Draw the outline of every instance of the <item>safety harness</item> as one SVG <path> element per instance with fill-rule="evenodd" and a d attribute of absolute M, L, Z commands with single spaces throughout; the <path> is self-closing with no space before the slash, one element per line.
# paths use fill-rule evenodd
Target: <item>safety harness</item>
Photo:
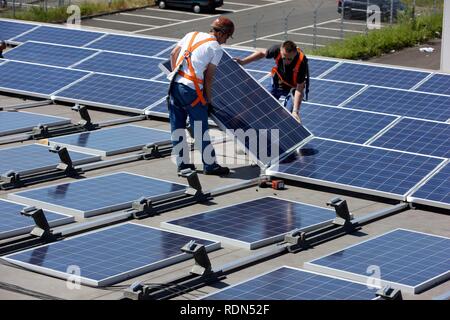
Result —
<path fill-rule="evenodd" d="M 178 73 L 179 75 L 193 82 L 197 95 L 197 97 L 191 105 L 194 106 L 200 102 L 204 105 L 206 105 L 206 101 L 203 95 L 203 93 L 199 86 L 203 84 L 203 80 L 197 78 L 192 62 L 191 58 L 192 54 L 197 48 L 206 43 L 212 41 L 218 41 L 214 38 L 208 38 L 200 41 L 194 44 L 195 39 L 200 32 L 195 32 L 191 38 L 187 48 L 183 54 L 182 54 L 177 62 L 175 69 L 179 68 Z M 186 62 L 189 73 L 182 71 L 180 67 L 184 60 Z"/>

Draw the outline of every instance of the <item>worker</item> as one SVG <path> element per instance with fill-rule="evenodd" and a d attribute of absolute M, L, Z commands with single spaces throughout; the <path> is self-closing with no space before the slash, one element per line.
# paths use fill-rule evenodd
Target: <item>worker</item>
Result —
<path fill-rule="evenodd" d="M 202 136 L 201 146 L 203 167 L 204 174 L 221 176 L 229 174 L 230 170 L 217 164 L 214 149 L 210 144 L 208 133 L 208 116 L 213 110 L 213 102 L 212 89 L 216 68 L 222 57 L 223 53 L 221 45 L 225 43 L 234 33 L 234 25 L 231 20 L 223 16 L 219 16 L 211 25 L 210 33 L 198 32 L 190 32 L 181 39 L 170 54 L 172 72 L 170 77 L 171 81 L 169 89 L 169 113 L 174 151 L 179 150 L 177 154 L 177 161 L 178 171 L 189 168 L 195 171 L 195 166 L 189 163 L 188 156 L 182 152 L 188 150 L 184 130 L 186 126 L 187 117 L 189 117 L 191 128 L 195 131 L 200 124 Z M 179 143 L 183 143 L 181 149 Z"/>
<path fill-rule="evenodd" d="M 300 109 L 303 98 L 307 97 L 309 89 L 309 76 L 308 59 L 293 41 L 288 40 L 279 45 L 275 45 L 266 50 L 259 50 L 255 52 L 243 59 L 235 58 L 239 64 L 244 65 L 263 58 L 271 59 L 275 59 L 275 65 L 272 69 L 272 86 L 271 93 L 277 100 L 284 96 L 284 105 L 292 114 L 297 121 L 301 122 L 300 113 Z"/>
<path fill-rule="evenodd" d="M 5 41 L 1 40 L 0 43 L 0 58 L 4 58 L 3 56 L 3 52 L 6 48 L 7 46 Z"/>

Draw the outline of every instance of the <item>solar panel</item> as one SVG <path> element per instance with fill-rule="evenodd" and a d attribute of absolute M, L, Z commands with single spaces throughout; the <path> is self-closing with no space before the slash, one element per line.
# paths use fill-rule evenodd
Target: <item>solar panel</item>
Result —
<path fill-rule="evenodd" d="M 418 120 L 416 119 L 404 118 L 370 144 L 376 146 L 405 151 L 434 156 L 450 158 L 450 124 L 439 122 Z"/>
<path fill-rule="evenodd" d="M 397 117 L 387 115 L 343 109 L 311 104 L 303 102 L 301 106 L 300 112 L 303 122 L 314 135 L 319 137 L 363 144 L 364 143 L 395 120 Z"/>
<path fill-rule="evenodd" d="M 56 95 L 55 99 L 61 101 L 82 103 L 109 109 L 115 109 L 137 113 L 143 113 L 144 110 L 167 95 L 168 86 L 166 83 L 107 75 L 99 74 L 94 74 L 60 92 Z"/>
<path fill-rule="evenodd" d="M 170 196 L 184 193 L 186 187 L 182 185 L 158 179 L 133 174 L 124 172 L 110 174 L 46 187 L 33 189 L 8 195 L 9 199 L 30 205 L 42 207 L 42 208 L 79 216 L 88 217 L 108 212 L 121 210 L 131 206 L 133 202 L 144 196 L 156 200 Z"/>
<path fill-rule="evenodd" d="M 450 239 L 444 237 L 402 229 L 395 230 L 354 245 L 304 264 L 306 269 L 363 282 L 370 278 L 374 281 L 380 280 L 382 286 L 390 285 L 410 294 L 416 294 L 450 278 L 449 262 L 450 258 Z M 380 271 L 374 275 L 376 269 Z M 375 278 L 376 274 L 381 278 Z"/>
<path fill-rule="evenodd" d="M 364 284 L 319 274 L 295 268 L 283 266 L 267 273 L 263 274 L 213 293 L 202 298 L 204 300 L 370 300 L 375 299 L 375 290 L 369 288 Z"/>
<path fill-rule="evenodd" d="M 148 56 L 154 56 L 176 44 L 176 42 L 167 40 L 153 39 L 141 37 L 137 37 L 121 35 L 108 34 L 108 35 L 88 45 L 88 47 L 98 49 L 117 52 L 136 54 Z"/>
<path fill-rule="evenodd" d="M 68 124 L 71 122 L 70 119 L 59 117 L 43 115 L 33 113 L 25 112 L 14 112 L 0 111 L 0 136 L 19 133 L 29 131 L 33 128 L 40 124 L 50 126 L 54 126 Z"/>
<path fill-rule="evenodd" d="M 28 33 L 18 37 L 13 40 L 16 42 L 36 41 L 43 42 L 80 47 L 85 45 L 102 36 L 104 33 L 73 29 L 60 27 L 40 26 L 40 27 Z"/>
<path fill-rule="evenodd" d="M 326 71 L 338 64 L 338 61 L 325 60 L 309 57 L 308 60 L 310 76 L 313 77 L 318 77 Z"/>
<path fill-rule="evenodd" d="M 65 146 L 71 150 L 88 152 L 102 156 L 106 156 L 138 150 L 148 144 L 168 144 L 171 140 L 170 132 L 161 130 L 130 125 L 124 126 L 116 127 L 100 130 L 80 133 L 53 138 L 49 140 L 49 145 L 56 145 Z"/>
<path fill-rule="evenodd" d="M 5 53 L 5 58 L 13 60 L 36 63 L 64 67 L 68 67 L 96 53 L 96 50 L 87 49 L 42 43 L 34 42 L 26 42 Z"/>
<path fill-rule="evenodd" d="M 410 89 L 427 77 L 431 73 L 425 72 L 408 70 L 404 69 L 385 67 L 361 64 L 349 63 L 343 63 L 324 77 L 326 79 L 352 82 L 357 83 L 405 89 Z"/>
<path fill-rule="evenodd" d="M 431 78 L 426 81 L 415 90 L 421 91 L 435 93 L 450 95 L 450 75 L 444 74 L 434 74 Z"/>
<path fill-rule="evenodd" d="M 263 78 L 267 76 L 268 73 L 267 72 L 263 72 L 257 71 L 247 70 L 247 71 L 255 80 L 259 81 Z"/>
<path fill-rule="evenodd" d="M 372 111 L 419 118 L 446 122 L 450 117 L 450 97 L 416 92 L 374 87 L 370 87 L 344 105 L 346 107 L 356 109 Z"/>
<path fill-rule="evenodd" d="M 164 228 L 193 236 L 197 236 L 248 249 L 254 249 L 283 240 L 285 234 L 296 229 L 308 231 L 325 225 L 335 218 L 335 211 L 302 203 L 279 199 L 272 197 L 266 197 L 241 203 L 179 219 L 172 220 L 161 224 Z"/>
<path fill-rule="evenodd" d="M 267 151 L 258 147 L 252 149 L 248 139 L 242 134 L 234 133 L 237 139 L 249 152 L 254 158 L 258 159 L 260 165 L 264 165 L 293 148 L 311 134 L 307 129 L 300 124 L 265 90 L 246 73 L 228 54 L 224 53 L 223 57 L 217 69 L 213 89 L 215 112 L 212 116 L 214 120 L 222 129 L 235 130 L 241 129 L 244 133 L 249 129 L 256 130 L 255 135 L 259 134 L 260 141 L 267 142 Z M 277 133 L 274 129 L 278 130 L 279 139 L 270 135 Z M 264 129 L 268 130 L 266 139 L 262 133 Z"/>
<path fill-rule="evenodd" d="M 74 279 L 74 271 L 78 270 L 81 283 L 93 286 L 108 286 L 179 262 L 193 257 L 183 252 L 179 249 L 192 240 L 205 245 L 207 251 L 217 250 L 221 244 L 201 239 L 196 239 L 150 227 L 131 223 L 126 223 L 42 246 L 3 257 L 8 262 L 48 275 L 64 279 Z"/>
<path fill-rule="evenodd" d="M 410 190 L 445 160 L 424 156 L 360 145 L 321 139 L 316 138 L 308 143 L 295 155 L 280 164 L 272 166 L 265 173 L 269 175 L 343 189 L 353 191 L 372 194 L 394 199 L 405 200 L 407 194 Z"/>
<path fill-rule="evenodd" d="M 150 114 L 151 115 L 160 117 L 169 118 L 169 114 L 168 107 L 166 99 L 164 99 L 164 100 L 150 108 L 151 109 L 146 110 L 146 114 Z"/>
<path fill-rule="evenodd" d="M 29 233 L 35 225 L 32 218 L 23 216 L 20 213 L 22 209 L 26 207 L 26 206 L 16 203 L 0 199 L 0 239 L 4 239 Z M 54 227 L 74 222 L 73 217 L 56 213 L 49 211 L 43 211 L 49 223 L 50 227 Z"/>
<path fill-rule="evenodd" d="M 0 20 L 0 39 L 3 40 L 9 40 L 22 34 L 23 33 L 28 31 L 36 27 L 37 25 L 21 23 L 10 21 L 8 21 Z"/>
<path fill-rule="evenodd" d="M 326 105 L 337 106 L 341 104 L 351 97 L 359 91 L 365 86 L 362 85 L 352 84 L 329 81 L 316 79 L 311 79 L 309 95 L 308 102 L 322 104 Z"/>
<path fill-rule="evenodd" d="M 0 91 L 38 97 L 49 98 L 51 94 L 75 81 L 80 79 L 88 73 L 78 71 L 53 67 L 17 62 L 8 62 L 0 65 L 0 74 L 7 75 L 0 78 Z"/>
<path fill-rule="evenodd" d="M 450 209 L 450 164 L 446 164 L 445 166 L 436 173 L 424 184 L 416 191 L 412 195 L 408 197 L 408 201 L 411 202 L 428 205 L 440 207 Z"/>
<path fill-rule="evenodd" d="M 246 65 L 245 66 L 246 69 L 256 70 L 266 72 L 270 72 L 272 68 L 275 64 L 273 59 L 261 59 Z M 253 53 L 254 51 L 243 50 L 227 48 L 224 48 L 225 52 L 226 52 L 233 58 L 241 58 L 241 59 L 246 57 Z"/>
<path fill-rule="evenodd" d="M 115 53 L 107 52 L 101 52 L 101 53 L 75 66 L 74 68 L 84 70 L 115 75 L 119 75 L 137 78 L 150 79 L 161 73 L 157 65 L 162 61 L 160 59 Z"/>
<path fill-rule="evenodd" d="M 55 153 L 49 152 L 49 148 L 47 146 L 36 144 L 32 144 L 30 145 L 25 145 L 16 147 L 4 148 L 0 149 L 0 174 L 3 174 L 11 170 L 17 173 L 26 174 L 47 170 L 55 169 L 60 162 L 59 156 Z M 78 165 L 95 161 L 100 160 L 100 157 L 90 154 L 75 152 L 70 151 L 70 155 L 72 160 L 75 165 Z"/>

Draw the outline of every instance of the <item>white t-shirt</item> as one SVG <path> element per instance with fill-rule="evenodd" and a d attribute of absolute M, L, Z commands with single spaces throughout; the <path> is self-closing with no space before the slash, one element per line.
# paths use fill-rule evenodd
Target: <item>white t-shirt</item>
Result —
<path fill-rule="evenodd" d="M 195 49 L 191 56 L 191 60 L 198 79 L 203 80 L 205 71 L 209 63 L 218 66 L 223 54 L 222 48 L 217 41 L 208 41 Z M 195 32 L 191 32 L 178 42 L 177 46 L 181 47 L 180 53 L 177 60 L 184 54 L 194 33 Z M 193 82 L 179 75 L 176 75 L 175 82 L 184 84 L 194 89 L 195 87 Z M 199 32 L 194 40 L 193 45 L 204 39 L 210 38 L 215 39 L 214 36 L 207 33 Z M 189 74 L 190 74 L 186 61 L 183 62 L 181 70 Z"/>

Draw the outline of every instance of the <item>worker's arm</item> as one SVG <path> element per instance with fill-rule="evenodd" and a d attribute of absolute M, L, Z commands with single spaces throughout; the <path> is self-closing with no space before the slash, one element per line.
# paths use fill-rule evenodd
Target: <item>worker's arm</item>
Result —
<path fill-rule="evenodd" d="M 176 46 L 171 52 L 170 57 L 171 62 L 171 66 L 172 72 L 175 68 L 177 63 L 177 59 L 181 50 L 181 48 L 180 46 Z"/>
<path fill-rule="evenodd" d="M 297 85 L 294 97 L 293 105 L 293 109 L 292 114 L 297 121 L 301 122 L 300 113 L 300 109 L 303 98 L 303 94 L 305 87 L 305 82 L 302 83 Z"/>
<path fill-rule="evenodd" d="M 252 62 L 266 57 L 267 54 L 267 50 L 260 50 L 256 51 L 250 55 L 243 59 L 237 58 L 235 58 L 236 63 L 237 62 L 241 65 L 245 65 Z"/>
<path fill-rule="evenodd" d="M 212 104 L 212 88 L 214 77 L 216 70 L 216 65 L 210 63 L 207 67 L 204 74 L 204 94 L 205 92 L 207 102 Z"/>

